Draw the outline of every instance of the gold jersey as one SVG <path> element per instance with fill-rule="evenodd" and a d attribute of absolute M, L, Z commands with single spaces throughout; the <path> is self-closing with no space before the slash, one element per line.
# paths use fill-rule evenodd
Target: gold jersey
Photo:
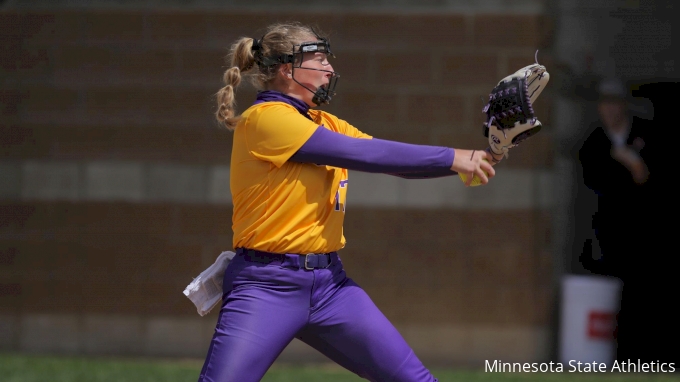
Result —
<path fill-rule="evenodd" d="M 242 117 L 235 129 L 231 160 L 230 183 L 233 205 L 233 248 L 242 247 L 275 253 L 322 253 L 336 251 L 344 247 L 343 225 L 349 173 L 346 169 L 309 163 L 298 163 L 287 160 L 303 146 L 319 126 L 352 137 L 369 139 L 373 137 L 360 131 L 345 121 L 321 110 L 308 110 L 313 121 L 300 114 L 295 107 L 283 102 L 265 102 L 252 106 L 242 113 Z"/>

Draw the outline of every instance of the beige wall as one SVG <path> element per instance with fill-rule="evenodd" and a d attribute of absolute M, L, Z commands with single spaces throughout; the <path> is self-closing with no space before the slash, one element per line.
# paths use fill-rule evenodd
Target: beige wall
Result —
<path fill-rule="evenodd" d="M 186 284 L 231 244 L 231 204 L 227 194 L 231 135 L 214 124 L 212 96 L 221 85 L 223 58 L 231 41 L 240 36 L 259 37 L 261 27 L 275 20 L 313 21 L 331 33 L 335 69 L 341 74 L 337 96 L 327 109 L 375 137 L 424 144 L 482 148 L 482 98 L 502 76 L 533 62 L 534 52 L 540 48 L 539 59 L 550 68 L 550 21 L 542 14 L 351 12 L 290 14 L 252 11 L 29 11 L 0 13 L 1 36 L 8 48 L 1 51 L 0 172 L 4 185 L 0 187 L 0 349 L 105 354 L 185 355 L 203 357 L 217 315 L 201 318 L 181 292 Z M 423 358 L 438 362 L 475 364 L 484 359 L 542 360 L 548 358 L 550 317 L 554 301 L 550 247 L 551 231 L 550 172 L 553 154 L 549 127 L 498 166 L 497 184 L 466 190 L 456 178 L 418 183 L 382 176 L 371 178 L 360 173 L 349 196 L 345 232 L 349 245 L 340 253 L 350 275 L 363 286 Z M 550 127 L 552 92 L 548 88 L 535 107 L 542 121 Z M 252 102 L 254 91 L 246 87 L 238 95 L 242 109 Z M 283 356 L 293 359 L 310 351 L 294 343 Z"/>

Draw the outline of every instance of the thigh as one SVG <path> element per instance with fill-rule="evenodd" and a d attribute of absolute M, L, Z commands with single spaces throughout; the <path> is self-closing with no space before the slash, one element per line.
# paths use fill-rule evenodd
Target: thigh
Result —
<path fill-rule="evenodd" d="M 268 369 L 282 351 L 306 323 L 309 311 L 309 295 L 311 287 L 302 273 L 275 265 L 244 266 L 234 263 L 235 269 L 230 265 L 225 274 L 225 296 L 213 337 L 198 381 L 240 382 L 260 381 Z"/>
<path fill-rule="evenodd" d="M 339 364 L 358 375 L 371 381 L 415 382 L 436 380 L 417 357 L 401 335 L 377 307 L 361 287 L 350 279 L 346 279 L 325 303 L 312 313 L 309 325 L 297 336 L 300 340 L 308 344 Z"/>

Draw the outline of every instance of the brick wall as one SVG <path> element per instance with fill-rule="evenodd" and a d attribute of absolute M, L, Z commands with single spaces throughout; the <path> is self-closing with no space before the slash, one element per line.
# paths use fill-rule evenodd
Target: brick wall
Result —
<path fill-rule="evenodd" d="M 3 179 L 0 189 L 0 321 L 10 335 L 2 336 L 0 348 L 10 350 L 203 356 L 215 318 L 198 318 L 192 304 L 180 293 L 189 281 L 231 245 L 231 207 L 220 169 L 228 170 L 231 133 L 216 128 L 212 95 L 222 86 L 223 58 L 230 43 L 239 36 L 260 37 L 262 27 L 273 21 L 294 19 L 317 24 L 330 33 L 336 59 L 332 64 L 341 75 L 337 96 L 327 109 L 376 137 L 417 143 L 458 147 L 483 147 L 481 99 L 501 77 L 532 62 L 535 50 L 542 49 L 538 59 L 550 68 L 548 19 L 541 15 L 401 13 L 294 13 L 190 11 L 54 11 L 0 12 L 2 48 L 0 55 L 0 175 Z M 498 185 L 463 190 L 457 179 L 448 179 L 452 199 L 460 195 L 471 203 L 451 201 L 438 187 L 442 182 L 400 183 L 393 202 L 352 194 L 361 201 L 346 215 L 347 248 L 342 252 L 349 274 L 360 283 L 424 358 L 453 362 L 473 362 L 493 358 L 533 360 L 546 358 L 549 317 L 553 301 L 550 258 L 550 204 L 538 200 L 550 191 L 538 179 L 552 167 L 550 120 L 551 90 L 544 91 L 535 108 L 547 128 L 498 167 Z M 115 324 L 136 335 L 118 344 L 105 334 Z M 241 109 L 252 103 L 254 91 L 246 86 L 237 95 Z M 31 336 L 42 331 L 48 340 L 36 342 Z M 291 357 L 304 351 L 292 345 Z M 386 189 L 393 183 L 377 177 Z"/>

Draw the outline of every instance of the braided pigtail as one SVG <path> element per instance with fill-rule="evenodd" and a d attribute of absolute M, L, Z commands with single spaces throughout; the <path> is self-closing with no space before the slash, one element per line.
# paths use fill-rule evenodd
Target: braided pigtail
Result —
<path fill-rule="evenodd" d="M 240 119 L 235 110 L 236 104 L 235 96 L 236 90 L 241 82 L 241 74 L 252 69 L 255 64 L 255 59 L 252 50 L 254 40 L 251 38 L 241 38 L 231 46 L 227 61 L 230 65 L 223 75 L 223 79 L 225 86 L 218 91 L 216 95 L 217 103 L 217 110 L 215 114 L 218 122 L 229 130 L 233 130 Z"/>

